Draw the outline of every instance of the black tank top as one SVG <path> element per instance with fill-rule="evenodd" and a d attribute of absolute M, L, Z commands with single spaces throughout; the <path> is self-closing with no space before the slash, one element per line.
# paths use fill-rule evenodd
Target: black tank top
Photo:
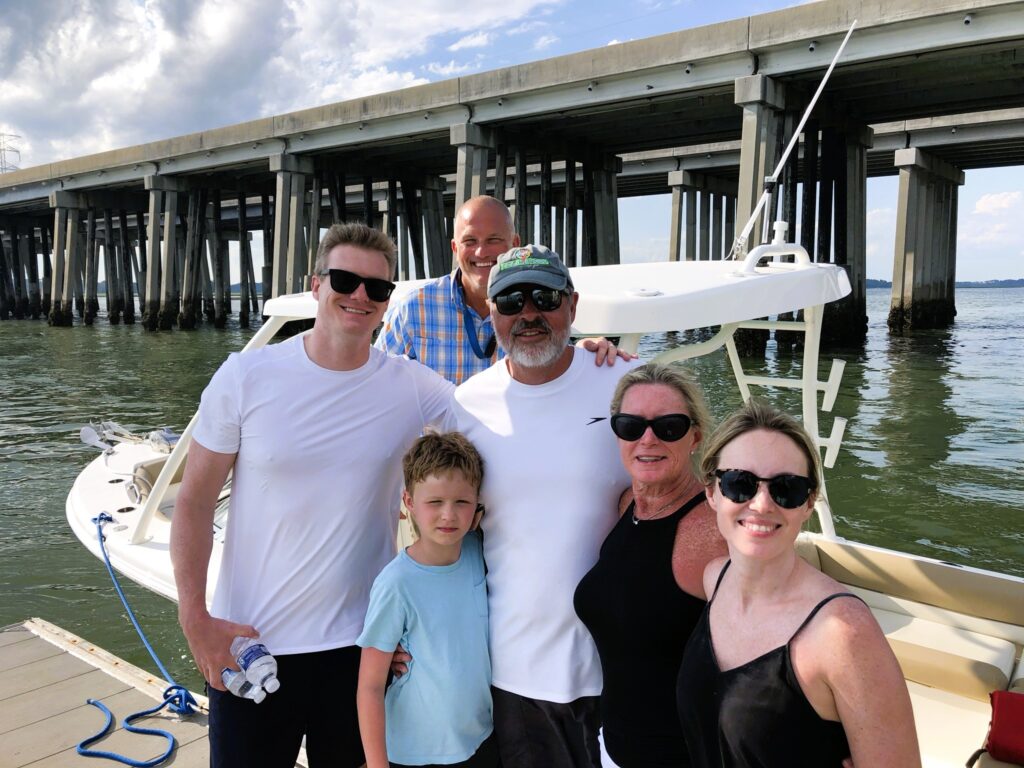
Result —
<path fill-rule="evenodd" d="M 669 765 L 686 767 L 686 752 L 676 711 L 674 681 L 687 639 L 702 613 L 705 602 L 680 590 L 671 567 L 678 522 L 706 497 L 702 491 L 668 517 L 634 522 L 632 502 L 603 543 L 598 561 L 577 586 L 574 599 L 575 610 L 594 638 L 602 665 L 604 685 L 601 698 L 604 743 L 610 757 L 621 767 Z"/>
<path fill-rule="evenodd" d="M 786 644 L 733 669 L 720 671 L 711 641 L 709 610 L 730 562 L 726 564 L 718 578 L 715 590 L 688 643 L 679 673 L 677 688 L 678 709 L 692 765 L 701 768 L 792 768 L 796 766 L 838 768 L 851 753 L 842 723 L 822 719 L 815 711 L 801 689 L 792 666 L 789 648 L 792 641 L 825 604 L 838 597 L 857 597 L 849 593 L 832 594 L 816 605 Z"/>

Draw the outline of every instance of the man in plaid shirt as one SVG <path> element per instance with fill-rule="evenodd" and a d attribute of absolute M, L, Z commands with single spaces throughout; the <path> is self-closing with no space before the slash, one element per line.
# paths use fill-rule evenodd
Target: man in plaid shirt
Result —
<path fill-rule="evenodd" d="M 375 346 L 393 355 L 406 355 L 423 363 L 456 385 L 505 356 L 496 341 L 487 303 L 487 285 L 490 272 L 499 255 L 520 244 L 508 208 L 498 199 L 488 196 L 478 196 L 466 201 L 456 213 L 451 247 L 458 265 L 454 272 L 433 280 L 391 304 L 385 315 Z M 613 364 L 617 353 L 616 347 L 606 340 L 586 339 L 580 344 L 595 353 L 595 364 Z M 624 359 L 632 359 L 632 355 L 620 353 Z"/>

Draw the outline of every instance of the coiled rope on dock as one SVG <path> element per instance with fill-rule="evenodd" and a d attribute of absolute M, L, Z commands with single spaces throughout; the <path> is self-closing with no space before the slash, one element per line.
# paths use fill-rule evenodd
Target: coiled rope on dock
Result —
<path fill-rule="evenodd" d="M 87 757 L 105 758 L 138 768 L 155 768 L 168 759 L 176 745 L 175 737 L 167 731 L 161 729 L 143 728 L 131 725 L 135 720 L 155 714 L 166 707 L 176 714 L 190 716 L 196 712 L 196 701 L 188 690 L 173 679 L 155 652 L 138 622 L 122 589 L 110 562 L 103 533 L 103 525 L 114 520 L 105 512 L 92 519 L 97 528 L 97 537 L 105 565 L 130 620 L 152 659 L 169 685 L 163 692 L 163 702 L 155 707 L 125 716 L 123 726 L 127 732 L 161 736 L 167 740 L 167 747 L 163 755 L 146 761 L 136 760 L 114 752 L 87 749 L 91 745 L 108 734 L 114 723 L 113 713 L 101 702 L 94 699 L 87 699 L 87 703 L 96 706 L 106 715 L 106 722 L 99 732 L 81 741 L 76 748 L 78 754 Z"/>

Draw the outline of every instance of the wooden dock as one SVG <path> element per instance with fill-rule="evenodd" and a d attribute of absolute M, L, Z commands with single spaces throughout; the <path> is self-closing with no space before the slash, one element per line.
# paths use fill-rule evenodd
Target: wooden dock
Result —
<path fill-rule="evenodd" d="M 117 763 L 77 755 L 76 744 L 101 729 L 105 715 L 85 701 L 90 698 L 102 701 L 117 718 L 117 726 L 104 739 L 91 745 L 92 749 L 117 752 L 142 761 L 162 755 L 167 741 L 160 737 L 125 732 L 121 726 L 124 716 L 149 708 L 162 701 L 167 682 L 50 623 L 36 618 L 0 629 L 0 768 L 73 768 L 77 766 L 96 768 Z M 177 741 L 176 749 L 164 765 L 180 768 L 204 768 L 209 765 L 206 697 L 196 696 L 202 711 L 186 719 L 165 710 L 137 721 L 136 725 L 169 731 Z"/>

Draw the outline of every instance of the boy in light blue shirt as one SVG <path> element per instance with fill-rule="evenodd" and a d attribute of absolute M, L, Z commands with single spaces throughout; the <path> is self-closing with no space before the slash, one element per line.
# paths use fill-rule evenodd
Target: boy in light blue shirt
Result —
<path fill-rule="evenodd" d="M 491 670 L 488 647 L 488 614 L 481 538 L 476 529 L 482 509 L 477 502 L 484 469 L 480 454 L 461 433 L 427 434 L 418 439 L 403 459 L 405 489 L 402 496 L 419 538 L 383 569 L 373 584 L 364 629 L 356 643 L 362 647 L 357 698 L 360 729 L 368 768 L 436 765 L 493 768 L 498 762 L 492 734 Z M 407 672 L 385 689 L 393 652 L 399 643 L 412 655 Z"/>

